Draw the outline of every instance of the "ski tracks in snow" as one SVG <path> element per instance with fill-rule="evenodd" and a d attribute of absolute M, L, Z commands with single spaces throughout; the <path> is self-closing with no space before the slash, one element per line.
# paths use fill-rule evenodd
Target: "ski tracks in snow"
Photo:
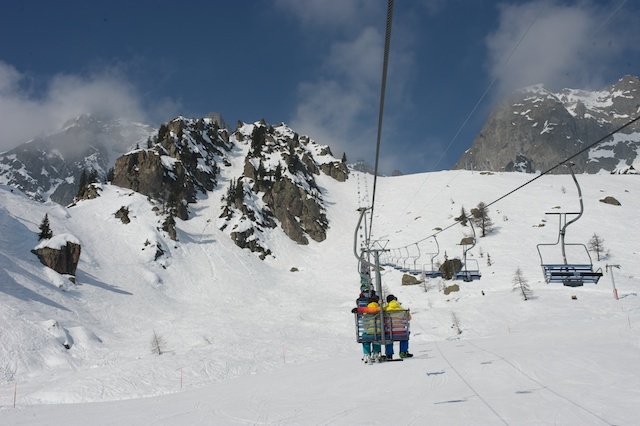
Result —
<path fill-rule="evenodd" d="M 553 389 L 541 379 L 534 377 L 531 368 L 521 367 L 518 361 L 510 360 L 493 350 L 483 348 L 476 341 L 455 339 L 437 342 L 433 337 L 430 343 L 435 350 L 424 350 L 424 345 L 419 345 L 417 341 L 413 346 L 421 348 L 411 362 L 415 362 L 423 358 L 422 354 L 429 353 L 427 370 L 422 378 L 427 380 L 428 384 L 416 397 L 416 404 L 424 405 L 427 401 L 431 402 L 431 409 L 426 413 L 416 410 L 416 414 L 409 424 L 442 424 L 445 419 L 451 424 L 466 424 L 471 423 L 512 425 L 529 424 L 614 424 L 586 406 L 585 402 L 579 400 L 578 396 L 571 398 Z M 414 319 L 413 323 L 421 330 L 425 340 L 429 340 L 427 330 Z M 514 393 L 522 402 L 518 404 L 513 404 Z M 486 369 L 492 369 L 488 375 Z"/>

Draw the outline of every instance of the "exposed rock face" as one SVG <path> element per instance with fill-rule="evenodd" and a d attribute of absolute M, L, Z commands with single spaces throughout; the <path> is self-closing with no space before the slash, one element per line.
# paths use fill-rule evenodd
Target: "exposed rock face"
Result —
<path fill-rule="evenodd" d="M 265 228 L 274 228 L 279 223 L 286 235 L 299 244 L 308 244 L 310 239 L 319 242 L 325 240 L 328 225 L 320 189 L 314 176 L 323 173 L 341 182 L 348 178 L 347 166 L 333 157 L 328 147 L 320 146 L 305 136 L 300 136 L 283 124 L 274 128 L 262 121 L 251 124 L 239 123 L 233 138 L 240 143 L 249 146 L 244 164 L 243 175 L 231 183 L 222 215 L 223 223 L 220 229 L 228 229 L 236 244 L 261 253 L 262 258 L 270 251 L 264 244 L 262 234 Z M 255 224 L 248 228 L 247 221 Z"/>
<path fill-rule="evenodd" d="M 460 289 L 458 284 L 454 284 L 450 286 L 446 286 L 444 289 L 444 294 L 447 295 L 448 295 L 453 292 L 458 292 Z"/>
<path fill-rule="evenodd" d="M 439 269 L 442 274 L 442 278 L 446 280 L 453 279 L 456 273 L 460 271 L 462 267 L 462 263 L 460 259 L 453 258 L 455 259 L 448 259 L 443 262 Z"/>
<path fill-rule="evenodd" d="M 44 201 L 49 192 L 51 200 L 63 205 L 71 204 L 78 191 L 78 180 L 83 171 L 95 171 L 101 180 L 105 177 L 109 168 L 114 164 L 115 158 L 145 140 L 151 135 L 152 130 L 150 126 L 123 120 L 106 119 L 93 116 L 84 115 L 65 123 L 59 132 L 49 136 L 34 139 L 0 155 L 0 182 L 16 187 L 38 201 Z"/>
<path fill-rule="evenodd" d="M 115 217 L 120 219 L 121 220 L 123 224 L 129 224 L 131 221 L 128 215 L 129 214 L 129 210 L 127 207 L 123 206 L 114 214 Z"/>
<path fill-rule="evenodd" d="M 61 274 L 74 275 L 76 271 L 81 252 L 81 245 L 68 241 L 66 244 L 58 249 L 50 247 L 44 247 L 33 249 L 32 251 L 38 258 L 42 264 L 52 269 Z"/>
<path fill-rule="evenodd" d="M 541 86 L 533 86 L 518 91 L 495 107 L 470 149 L 465 152 L 453 168 L 477 170 L 533 172 L 537 170 L 545 171 L 625 124 L 637 115 L 640 107 L 640 80 L 636 77 L 626 76 L 613 85 L 597 92 L 565 89 L 558 93 L 549 92 Z M 636 122 L 598 145 L 574 158 L 576 173 L 595 173 L 603 169 L 612 171 L 632 164 L 640 152 L 640 124 Z M 566 167 L 555 168 L 551 173 L 567 173 Z"/>
<path fill-rule="evenodd" d="M 346 164 L 341 162 L 333 162 L 329 163 L 325 163 L 320 166 L 322 172 L 340 182 L 346 181 L 348 177 L 348 169 Z"/>
<path fill-rule="evenodd" d="M 230 136 L 226 128 L 220 128 L 221 117 L 207 118 L 197 120 L 180 117 L 160 127 L 146 147 L 132 151 L 117 159 L 112 183 L 142 193 L 162 202 L 170 213 L 184 220 L 189 219 L 188 204 L 196 202 L 198 193 L 205 193 L 215 188 L 221 168 L 231 166 L 230 155 L 231 149 L 245 153 L 242 176 L 231 177 L 222 211 L 220 229 L 226 230 L 237 245 L 258 253 L 263 258 L 272 253 L 264 243 L 264 232 L 280 225 L 287 236 L 299 244 L 308 244 L 310 239 L 321 242 L 325 239 L 328 225 L 320 189 L 313 176 L 323 173 L 339 181 L 348 179 L 347 166 L 334 158 L 328 147 L 318 145 L 307 137 L 298 135 L 284 124 L 274 127 L 262 121 L 251 124 L 239 122 L 236 131 Z M 162 225 L 172 239 L 176 238 L 175 224 L 170 224 L 168 218 Z"/>
<path fill-rule="evenodd" d="M 405 286 L 408 285 L 416 285 L 422 283 L 422 281 L 417 279 L 415 276 L 408 274 L 403 274 L 401 281 L 401 285 Z"/>
<path fill-rule="evenodd" d="M 175 211 L 176 216 L 184 220 L 188 219 L 187 205 L 196 201 L 197 192 L 204 193 L 215 189 L 220 164 L 228 164 L 226 156 L 231 147 L 226 129 L 220 129 L 216 121 L 207 118 L 195 120 L 179 117 L 166 124 L 161 126 L 157 134 L 149 143 L 147 147 L 133 151 L 117 159 L 114 170 L 113 184 L 134 190 L 167 204 Z"/>
<path fill-rule="evenodd" d="M 602 202 L 606 204 L 614 205 L 616 206 L 620 206 L 621 204 L 617 199 L 611 196 L 608 196 L 603 199 L 599 200 Z"/>

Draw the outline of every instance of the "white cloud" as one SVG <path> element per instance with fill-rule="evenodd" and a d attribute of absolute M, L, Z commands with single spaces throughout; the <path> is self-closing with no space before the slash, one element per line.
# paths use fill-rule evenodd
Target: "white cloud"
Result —
<path fill-rule="evenodd" d="M 298 104 L 289 123 L 296 131 L 307 134 L 319 143 L 329 145 L 336 156 L 346 153 L 350 162 L 361 158 L 373 165 L 374 160 L 384 47 L 384 19 L 386 12 L 386 4 L 366 1 L 308 1 L 276 0 L 276 5 L 299 19 L 302 27 L 312 25 L 315 32 L 320 32 L 325 42 L 327 54 L 317 68 L 318 74 L 298 83 Z M 403 47 L 403 42 L 392 37 L 393 46 L 389 67 L 389 76 L 393 76 L 393 93 L 387 93 L 387 106 L 404 95 L 404 85 L 410 72 L 412 58 Z M 386 124 L 391 122 L 385 116 Z"/>
<path fill-rule="evenodd" d="M 116 70 L 107 70 L 102 73 L 88 76 L 68 75 L 57 75 L 40 85 L 45 89 L 38 95 L 30 88 L 31 79 L 26 75 L 22 74 L 11 65 L 0 61 L 0 126 L 3 130 L 0 142 L 0 152 L 9 149 L 37 136 L 58 130 L 63 123 L 72 118 L 84 113 L 98 114 L 109 117 L 126 117 L 133 120 L 146 120 L 136 89 Z"/>
<path fill-rule="evenodd" d="M 606 21 L 611 11 L 597 8 L 589 2 L 580 2 L 573 5 L 565 5 L 556 2 L 536 1 L 522 4 L 504 4 L 499 7 L 499 27 L 485 39 L 489 52 L 488 65 L 490 76 L 498 81 L 498 96 L 502 96 L 518 88 L 540 83 L 553 90 L 569 87 L 579 88 L 596 87 L 603 84 L 603 74 L 607 63 L 627 45 L 629 41 L 619 38 Z M 522 42 L 514 49 L 520 38 Z"/>

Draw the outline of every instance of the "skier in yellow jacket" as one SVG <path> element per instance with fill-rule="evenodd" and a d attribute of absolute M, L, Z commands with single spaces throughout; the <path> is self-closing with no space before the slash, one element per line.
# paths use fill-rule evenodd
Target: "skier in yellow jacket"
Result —
<path fill-rule="evenodd" d="M 387 296 L 387 305 L 383 308 L 385 312 L 392 311 L 403 311 L 407 310 L 403 308 L 394 295 L 391 294 Z M 408 335 L 406 340 L 400 340 L 400 352 L 399 354 L 400 358 L 408 358 L 413 357 L 413 354 L 409 353 L 409 346 Z M 392 359 L 394 354 L 393 347 L 393 343 L 385 344 L 385 353 L 387 359 Z M 409 319 L 411 318 L 409 313 Z"/>

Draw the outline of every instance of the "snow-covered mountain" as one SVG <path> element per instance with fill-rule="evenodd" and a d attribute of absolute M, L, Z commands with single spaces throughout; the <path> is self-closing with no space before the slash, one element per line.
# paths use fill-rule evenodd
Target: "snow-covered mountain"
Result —
<path fill-rule="evenodd" d="M 541 85 L 532 86 L 519 90 L 496 106 L 470 148 L 464 153 L 453 168 L 459 169 L 532 172 L 536 170 L 545 171 L 570 156 L 578 152 L 636 118 L 640 112 L 640 80 L 633 76 L 625 76 L 614 84 L 599 91 L 565 89 L 557 93 L 550 92 Z M 617 173 L 635 173 L 640 152 L 640 122 L 635 122 L 572 160 L 578 172 L 596 173 L 602 170 Z M 566 168 L 557 168 L 553 173 L 566 173 Z"/>
<path fill-rule="evenodd" d="M 151 126 L 122 119 L 108 119 L 90 115 L 82 115 L 64 124 L 58 133 L 46 136 L 38 137 L 0 155 L 0 183 L 15 187 L 37 200 L 43 201 L 50 199 L 63 205 L 71 203 L 77 192 L 79 178 L 83 171 L 87 173 L 95 172 L 100 179 L 104 179 L 117 158 L 137 145 L 143 145 L 154 131 Z"/>
<path fill-rule="evenodd" d="M 240 247 L 249 247 L 263 258 L 273 253 L 264 244 L 264 233 L 278 226 L 292 239 L 300 244 L 308 244 L 309 239 L 320 241 L 326 238 L 327 225 L 324 202 L 315 177 L 324 174 L 340 181 L 347 180 L 347 166 L 333 157 L 329 147 L 320 145 L 306 136 L 298 134 L 284 124 L 274 126 L 261 121 L 250 124 L 239 122 L 234 133 L 227 130 L 219 113 L 198 119 L 176 118 L 162 125 L 156 132 L 148 127 L 120 120 L 102 121 L 92 116 L 83 116 L 70 122 L 57 134 L 24 144 L 0 157 L 0 182 L 13 186 L 40 201 L 50 199 L 66 206 L 76 197 L 89 198 L 99 196 L 99 191 L 86 189 L 94 182 L 108 180 L 121 187 L 128 188 L 145 195 L 158 202 L 167 217 L 162 228 L 172 229 L 173 216 L 186 220 L 190 217 L 190 205 L 197 204 L 199 198 L 221 185 L 225 186 L 225 205 L 217 215 L 224 218 L 220 225 Z M 222 172 L 235 165 L 241 171 L 235 175 Z"/>
<path fill-rule="evenodd" d="M 273 126 L 261 121 L 249 124 L 240 122 L 232 134 L 210 119 L 189 119 L 179 117 L 160 127 L 158 134 L 149 140 L 145 148 L 139 148 L 117 159 L 112 180 L 115 185 L 132 189 L 161 203 L 170 216 L 167 220 L 173 223 L 173 215 L 186 221 L 190 216 L 190 210 L 199 208 L 199 198 L 224 185 L 222 210 L 216 216 L 222 218 L 217 226 L 226 231 L 238 246 L 259 253 L 261 258 L 274 254 L 265 244 L 266 234 L 275 228 L 282 229 L 287 236 L 299 244 L 308 244 L 310 239 L 320 241 L 325 239 L 328 225 L 325 212 L 326 208 L 316 177 L 324 174 L 338 181 L 345 181 L 348 176 L 347 166 L 333 157 L 329 148 L 318 144 L 306 136 L 301 136 L 285 125 Z"/>
<path fill-rule="evenodd" d="M 495 227 L 468 255 L 480 264 L 482 280 L 459 284 L 459 292 L 443 293 L 450 282 L 433 279 L 422 285 L 402 286 L 402 272 L 387 268 L 382 272 L 383 288 L 412 310 L 411 361 L 363 366 L 351 311 L 359 290 L 358 264 L 353 254 L 357 209 L 370 203 L 372 176 L 354 171 L 344 183 L 320 173 L 315 180 L 325 202 L 328 227 L 325 241 L 299 245 L 277 228 L 265 234 L 265 242 L 275 254 L 262 260 L 248 249 L 239 248 L 216 224 L 227 186 L 199 195 L 188 220 L 176 219 L 177 242 L 162 230 L 158 203 L 130 189 L 99 183 L 100 196 L 65 208 L 52 202 L 38 203 L 9 186 L 0 187 L 0 385 L 0 421 L 9 424 L 231 424 L 253 423 L 308 424 L 418 423 L 435 424 L 632 424 L 640 415 L 637 403 L 640 372 L 638 326 L 640 322 L 638 228 L 629 225 L 640 207 L 635 175 L 579 175 L 586 213 L 567 230 L 566 241 L 587 243 L 595 232 L 603 238 L 606 256 L 593 262 L 605 272 L 599 284 L 574 288 L 544 283 L 535 244 L 557 241 L 557 222 L 545 212 L 576 211 L 579 197 L 570 176 L 546 175 L 489 208 Z M 373 233 L 389 250 L 419 242 L 418 265 L 427 264 L 436 244 L 426 236 L 453 223 L 462 209 L 493 201 L 533 177 L 525 173 L 444 172 L 379 178 Z M 83 246 L 74 284 L 40 264 L 30 250 L 37 245 L 38 226 L 47 213 L 54 235 L 70 234 Z M 440 261 L 463 254 L 459 242 L 471 229 L 458 225 L 438 235 Z M 526 302 L 513 289 L 513 277 L 519 267 L 535 296 Z M 220 181 L 243 174 L 244 161 L 231 155 L 231 167 L 221 168 Z M 114 215 L 123 205 L 128 208 L 128 225 Z M 620 206 L 600 202 L 608 196 L 618 199 Z M 613 275 L 620 299 L 613 298 Z M 416 245 L 407 252 L 414 261 Z M 106 404 L 66 404 L 112 401 Z"/>

